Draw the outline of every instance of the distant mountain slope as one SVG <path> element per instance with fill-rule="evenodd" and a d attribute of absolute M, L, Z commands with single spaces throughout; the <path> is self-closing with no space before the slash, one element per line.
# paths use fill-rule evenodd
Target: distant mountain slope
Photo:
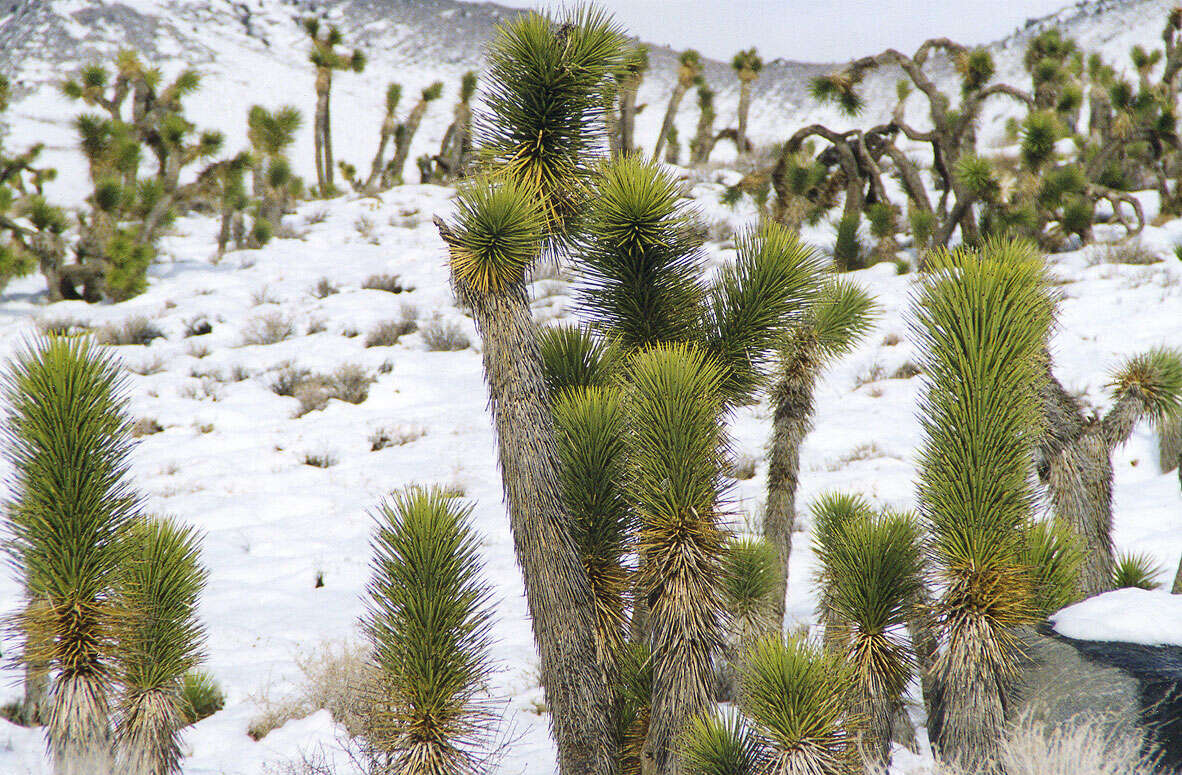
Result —
<path fill-rule="evenodd" d="M 337 157 L 366 168 L 375 146 L 385 82 L 393 79 L 404 84 L 404 112 L 422 87 L 439 78 L 446 84 L 443 100 L 432 105 L 411 157 L 435 149 L 449 118 L 458 78 L 466 69 L 479 69 L 487 41 L 496 24 L 518 11 L 489 3 L 466 3 L 455 0 L 10 0 L 0 19 L 0 68 L 16 86 L 17 101 L 8 116 L 11 147 L 43 141 L 63 176 L 52 193 L 76 202 L 84 183 L 71 120 L 79 109 L 56 93 L 61 79 L 89 61 L 109 58 L 120 49 L 132 46 L 169 72 L 193 63 L 205 74 L 204 89 L 188 103 L 197 124 L 226 131 L 229 150 L 245 144 L 245 113 L 250 104 L 295 104 L 310 122 L 314 103 L 307 45 L 298 20 L 311 14 L 325 16 L 343 30 L 347 43 L 363 47 L 371 63 L 362 75 L 344 73 L 334 80 L 333 115 Z M 1051 25 L 1124 65 L 1131 44 L 1156 45 L 1162 22 L 1174 0 L 1083 0 L 1075 6 L 1030 24 L 1023 30 L 993 45 L 999 78 L 1028 84 L 1020 62 L 1027 40 Z M 756 85 L 751 134 L 759 142 L 778 141 L 803 124 L 819 120 L 841 126 L 853 123 L 807 97 L 807 81 L 834 66 L 778 60 L 769 63 Z M 654 46 L 650 72 L 642 88 L 639 136 L 650 145 L 658 127 L 676 68 L 674 51 Z M 733 123 L 738 85 L 727 63 L 708 60 L 704 75 L 717 93 L 718 129 Z M 866 80 L 867 111 L 856 123 L 888 116 L 898 73 L 883 70 Z M 311 132 L 303 132 L 294 156 L 299 173 L 312 177 Z M 684 102 L 678 121 L 682 137 L 690 136 L 698 115 L 691 93 Z M 986 140 L 999 129 L 1008 110 L 1003 103 L 990 108 L 982 134 Z M 954 76 L 950 63 L 936 62 L 939 80 L 950 82 Z M 733 151 L 720 147 L 721 159 Z"/>

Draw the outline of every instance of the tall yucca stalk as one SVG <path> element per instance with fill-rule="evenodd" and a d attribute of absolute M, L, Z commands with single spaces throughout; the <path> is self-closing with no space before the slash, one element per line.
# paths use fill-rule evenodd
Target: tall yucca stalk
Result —
<path fill-rule="evenodd" d="M 396 493 L 374 513 L 377 526 L 373 540 L 372 578 L 368 586 L 363 627 L 373 646 L 378 675 L 375 688 L 380 692 L 377 712 L 367 733 L 371 746 L 388 756 L 392 775 L 464 775 L 483 771 L 497 716 L 482 694 L 492 671 L 489 657 L 491 617 L 490 589 L 481 576 L 479 541 L 470 524 L 471 505 L 463 505 L 438 490 L 412 487 Z"/>
<path fill-rule="evenodd" d="M 653 663 L 652 714 L 644 750 L 643 772 L 664 774 L 681 772 L 675 744 L 689 722 L 712 702 L 716 660 L 721 642 L 720 562 L 725 538 L 718 525 L 725 446 L 719 391 L 723 373 L 698 351 L 687 345 L 663 345 L 639 352 L 628 365 L 628 411 L 632 435 L 629 445 L 629 492 L 638 521 L 639 591 L 649 604 L 648 637 Z"/>
<path fill-rule="evenodd" d="M 200 563 L 200 539 L 194 530 L 161 518 L 134 522 L 126 536 L 127 551 L 117 592 L 127 615 L 119 630 L 117 655 L 120 681 L 123 685 L 117 729 L 120 770 L 131 775 L 177 775 L 180 771 L 179 731 L 187 724 L 182 689 L 185 676 L 200 664 L 205 631 L 197 618 L 196 607 L 208 575 Z"/>
<path fill-rule="evenodd" d="M 865 335 L 872 325 L 877 308 L 871 297 L 859 287 L 843 279 L 827 278 L 818 294 L 798 321 L 790 327 L 782 339 L 771 398 L 773 410 L 773 427 L 768 456 L 767 503 L 763 524 L 764 536 L 776 547 L 779 558 L 778 590 L 775 597 L 775 615 L 781 622 L 784 616 L 789 564 L 796 513 L 795 496 L 799 479 L 801 446 L 812 425 L 815 385 L 823 368 L 835 359 L 849 352 Z"/>
<path fill-rule="evenodd" d="M 525 271 L 536 259 L 548 222 L 533 189 L 504 176 L 498 181 L 478 180 L 460 190 L 456 220 L 451 227 L 439 221 L 440 232 L 449 247 L 453 286 L 470 307 L 484 344 L 483 363 L 497 436 L 500 465 L 518 563 L 521 567 L 541 672 L 558 748 L 560 771 L 565 775 L 615 772 L 616 748 L 611 722 L 611 699 L 597 660 L 595 600 L 563 498 L 561 466 L 535 323 L 532 318 L 524 282 Z"/>
<path fill-rule="evenodd" d="M 604 387 L 581 387 L 567 390 L 556 401 L 553 411 L 558 440 L 564 500 L 595 601 L 597 638 L 600 662 L 606 666 L 613 665 L 625 638 L 632 577 L 626 561 L 632 549 L 633 518 L 625 494 L 625 472 L 626 418 L 618 390 Z"/>
<path fill-rule="evenodd" d="M 33 602 L 18 621 L 27 645 L 23 659 L 30 664 L 48 666 L 54 677 L 48 722 L 48 742 L 57 775 L 106 775 L 111 769 L 109 710 L 115 676 L 110 658 L 120 607 L 112 591 L 125 551 L 119 537 L 139 510 L 138 499 L 128 482 L 128 460 L 132 444 L 121 370 L 115 361 L 86 340 L 53 337 L 34 341 L 14 357 L 2 383 L 9 408 L 4 433 L 13 474 L 8 520 L 11 553 Z"/>
<path fill-rule="evenodd" d="M 855 755 L 848 730 L 848 689 L 852 677 L 850 669 L 841 657 L 795 638 L 785 641 L 776 634 L 760 641 L 747 654 L 740 677 L 740 707 L 750 720 L 762 749 L 761 764 L 757 772 L 781 775 L 845 775 L 853 770 Z"/>
<path fill-rule="evenodd" d="M 478 116 L 475 133 L 486 163 L 539 194 L 549 234 L 561 236 L 584 196 L 595 158 L 603 151 L 603 90 L 619 67 L 624 37 L 610 17 L 602 12 L 584 7 L 559 20 L 541 12 L 526 12 L 499 26 L 491 46 L 484 111 Z"/>
<path fill-rule="evenodd" d="M 1043 258 L 1031 244 L 994 242 L 977 251 L 936 252 L 929 257 L 931 268 L 915 298 L 911 323 L 927 385 L 918 410 L 924 434 L 918 490 L 922 513 L 930 526 L 932 562 L 943 591 L 941 633 L 944 647 L 935 666 L 944 689 L 944 703 L 934 736 L 943 758 L 967 766 L 989 768 L 1002 735 L 1006 685 L 1013 673 L 1017 654 L 1013 629 L 1033 618 L 1031 588 L 1021 556 L 1024 528 L 1031 514 L 1033 495 L 1029 472 L 1034 440 L 1030 430 L 1040 424 L 1038 398 L 1043 377 L 1040 359 L 1053 320 L 1054 306 Z"/>
<path fill-rule="evenodd" d="M 912 673 L 914 659 L 907 642 L 905 628 L 921 595 L 921 550 L 919 526 L 913 517 L 904 514 L 876 513 L 857 510 L 850 517 L 836 516 L 826 519 L 830 528 L 817 532 L 815 547 L 819 565 L 819 580 L 824 588 L 821 605 L 825 608 L 827 626 L 838 625 L 843 631 L 844 653 L 854 673 L 854 713 L 858 717 L 859 749 L 869 765 L 885 770 L 889 767 L 893 719 L 901 710 L 902 692 Z"/>
<path fill-rule="evenodd" d="M 1111 589 L 1114 560 L 1112 500 L 1113 472 L 1111 457 L 1116 448 L 1127 442 L 1137 422 L 1143 419 L 1157 420 L 1169 416 L 1182 404 L 1182 352 L 1165 348 L 1157 348 L 1128 359 L 1112 376 L 1110 384 L 1115 400 L 1112 406 L 1099 422 L 1089 422 L 1078 402 L 1064 390 L 1051 373 L 1049 359 L 1045 363 L 1048 384 L 1043 393 L 1045 424 L 1039 451 L 1052 506 L 1057 519 L 1068 526 L 1082 539 L 1085 550 L 1079 591 L 1085 598 Z"/>

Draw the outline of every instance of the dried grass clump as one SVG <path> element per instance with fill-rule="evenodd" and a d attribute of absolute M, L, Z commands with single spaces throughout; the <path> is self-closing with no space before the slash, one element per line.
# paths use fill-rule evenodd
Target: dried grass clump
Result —
<path fill-rule="evenodd" d="M 95 331 L 95 337 L 99 344 L 115 346 L 146 345 L 156 338 L 164 338 L 164 333 L 146 317 L 137 316 L 129 318 L 121 323 L 115 323 L 104 325 Z"/>
<path fill-rule="evenodd" d="M 327 709 L 335 721 L 345 727 L 350 736 L 362 735 L 366 727 L 368 697 L 374 676 L 369 650 L 365 645 L 349 641 L 323 642 L 313 650 L 300 654 L 295 661 L 301 677 L 294 694 L 274 699 L 267 691 L 255 699 L 261 711 L 251 722 L 247 730 L 252 739 L 259 740 L 291 720 L 305 717 L 321 709 Z"/>
<path fill-rule="evenodd" d="M 442 351 L 446 352 L 464 350 L 471 346 L 471 342 L 456 322 L 444 322 L 440 316 L 436 315 L 433 319 L 423 326 L 421 333 L 424 342 L 430 351 Z"/>
<path fill-rule="evenodd" d="M 296 328 L 293 320 L 290 316 L 280 312 L 273 312 L 253 319 L 248 325 L 245 332 L 243 341 L 244 345 L 271 345 L 290 338 L 296 334 Z"/>

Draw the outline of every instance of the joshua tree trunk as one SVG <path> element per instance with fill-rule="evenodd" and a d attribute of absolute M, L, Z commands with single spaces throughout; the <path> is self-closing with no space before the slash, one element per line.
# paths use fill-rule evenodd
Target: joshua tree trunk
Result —
<path fill-rule="evenodd" d="M 395 137 L 395 152 L 383 175 L 382 182 L 383 190 L 403 182 L 403 171 L 410 152 L 410 146 L 428 107 L 428 102 L 420 100 L 411 111 Z"/>
<path fill-rule="evenodd" d="M 1169 473 L 1182 465 L 1182 416 L 1161 420 L 1158 425 L 1159 455 L 1159 466 L 1162 473 Z"/>
<path fill-rule="evenodd" d="M 390 140 L 396 133 L 398 124 L 391 113 L 383 122 L 380 132 L 379 146 L 371 164 L 371 171 L 365 182 L 362 190 L 366 193 L 375 193 L 383 170 L 385 154 Z"/>
<path fill-rule="evenodd" d="M 662 152 L 669 137 L 670 131 L 674 129 L 675 118 L 681 101 L 688 89 L 689 84 L 684 84 L 679 80 L 674 87 L 653 152 L 653 160 L 658 161 L 662 159 Z"/>
<path fill-rule="evenodd" d="M 1182 560 L 1180 560 L 1178 569 L 1171 590 L 1172 594 L 1182 594 Z"/>
<path fill-rule="evenodd" d="M 468 163 L 468 158 L 471 148 L 470 128 L 471 124 L 471 110 L 467 103 L 461 103 L 456 108 L 454 119 L 441 144 L 440 154 L 437 161 L 443 172 L 443 180 L 447 181 L 454 180 L 463 176 Z"/>
<path fill-rule="evenodd" d="M 912 609 L 907 626 L 916 660 L 927 718 L 930 720 L 938 717 L 941 700 L 935 669 L 938 647 L 933 618 L 934 604 L 926 587 Z M 937 731 L 929 726 L 929 732 L 934 735 Z"/>
<path fill-rule="evenodd" d="M 637 94 L 640 81 L 639 77 L 627 79 L 621 87 L 619 100 L 620 104 L 620 123 L 619 130 L 621 154 L 630 154 L 636 150 L 634 135 L 637 110 Z"/>
<path fill-rule="evenodd" d="M 800 468 L 800 447 L 810 429 L 813 410 L 813 377 L 803 358 L 797 358 L 788 368 L 774 390 L 772 398 L 774 407 L 773 428 L 768 464 L 766 513 L 763 528 L 764 537 L 776 550 L 779 562 L 778 589 L 773 595 L 773 617 L 778 626 L 782 626 L 785 610 L 789 561 L 796 513 L 795 500 Z"/>
<path fill-rule="evenodd" d="M 740 76 L 740 89 L 738 109 L 738 122 L 736 144 L 739 155 L 744 156 L 747 152 L 747 129 L 753 79 Z"/>
<path fill-rule="evenodd" d="M 152 690 L 138 695 L 129 703 L 124 712 L 135 718 L 120 740 L 119 768 L 121 775 L 172 775 L 180 770 L 181 751 L 177 743 L 177 731 L 186 725 L 178 709 L 182 701 L 178 692 L 166 692 L 162 690 Z"/>
<path fill-rule="evenodd" d="M 484 343 L 484 367 L 498 440 L 499 458 L 517 560 L 521 568 L 535 641 L 539 651 L 541 679 L 551 711 L 551 722 L 558 747 L 559 771 L 563 775 L 612 775 L 616 770 L 616 744 L 611 722 L 610 693 L 596 662 L 594 599 L 578 549 L 564 521 L 557 452 L 534 323 L 524 287 L 518 284 L 501 293 L 463 292 Z"/>
<path fill-rule="evenodd" d="M 113 767 L 110 728 L 108 724 L 109 706 L 105 691 L 94 676 L 75 674 L 60 677 L 55 685 L 48 722 L 54 770 L 54 775 L 111 775 Z"/>
<path fill-rule="evenodd" d="M 326 146 L 328 139 L 328 133 L 329 91 L 331 83 L 331 69 L 320 67 L 317 72 L 316 83 L 317 102 L 314 123 L 314 136 L 317 178 L 321 198 L 329 196 L 331 182 L 331 162 Z"/>
<path fill-rule="evenodd" d="M 1012 650 L 985 619 L 978 617 L 956 629 L 961 631 L 948 634 L 949 649 L 940 658 L 938 666 L 943 684 L 954 701 L 940 704 L 936 721 L 928 723 L 940 731 L 933 737 L 942 759 L 958 766 L 967 772 L 982 773 L 994 772 L 990 767 L 1000 744 L 999 731 L 1006 729 L 1003 690 L 1010 682 L 1010 676 L 997 672 L 998 652 L 1012 658 Z"/>

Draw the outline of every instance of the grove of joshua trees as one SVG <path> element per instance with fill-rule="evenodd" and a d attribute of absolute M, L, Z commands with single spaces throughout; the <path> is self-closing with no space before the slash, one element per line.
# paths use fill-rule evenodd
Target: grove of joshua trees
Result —
<path fill-rule="evenodd" d="M 599 9 L 518 13 L 496 27 L 483 72 L 463 74 L 439 150 L 416 158 L 422 184 L 455 186 L 454 208 L 435 220 L 454 297 L 475 323 L 507 519 L 537 657 L 537 675 L 560 775 L 736 775 L 882 773 L 918 712 L 942 772 L 999 774 L 1023 655 L 1018 636 L 1066 604 L 1145 580 L 1142 568 L 1114 547 L 1113 458 L 1143 420 L 1160 429 L 1163 470 L 1182 462 L 1182 351 L 1165 343 L 1129 358 L 1111 374 L 1111 409 L 1095 415 L 1056 378 L 1052 341 L 1063 293 L 1053 273 L 1053 253 L 1087 243 L 1097 223 L 1136 235 L 1148 222 L 1135 191 L 1157 190 L 1164 214 L 1182 212 L 1182 154 L 1175 128 L 1182 9 L 1168 14 L 1161 51 L 1132 51 L 1136 82 L 1054 30 L 1032 37 L 1023 63 L 1030 84 L 1000 83 L 990 51 L 935 37 L 908 54 L 890 48 L 813 80 L 810 93 L 854 121 L 865 109 L 864 82 L 875 70 L 901 73 L 890 120 L 871 127 L 794 126 L 769 149 L 750 119 L 766 64 L 754 48 L 735 54 L 736 125 L 716 131 L 720 107 L 698 51 L 681 52 L 651 154 L 637 136 L 640 92 L 654 55 Z M 122 365 L 87 336 L 51 331 L 14 354 L 4 375 L 4 454 L 11 470 L 3 520 L 5 545 L 25 597 L 13 622 L 25 678 L 18 719 L 43 724 L 55 775 L 176 775 L 204 654 L 202 535 L 174 519 L 149 515 L 131 474 L 133 438 Z M 331 104 L 333 72 L 366 70 L 364 51 L 344 53 L 341 29 L 309 17 L 316 185 L 310 189 L 293 170 L 293 148 L 305 121 L 296 107 L 249 107 L 245 149 L 223 157 L 223 135 L 196 126 L 182 101 L 201 85 L 195 69 L 167 80 L 133 51 L 82 69 L 61 90 L 85 109 L 74 121 L 92 190 L 74 216 L 46 201 L 39 148 L 0 152 L 0 273 L 5 281 L 39 270 L 51 301 L 120 302 L 141 292 L 167 226 L 182 212 L 210 212 L 217 218 L 217 256 L 293 236 L 284 219 L 304 197 L 334 198 L 336 170 L 364 202 L 405 184 L 418 130 L 450 87 L 431 81 L 403 114 L 403 86 L 393 80 L 373 94 L 383 111 L 365 171 L 334 157 Z M 363 596 L 364 669 L 354 695 L 353 763 L 369 775 L 470 775 L 488 771 L 510 739 L 491 696 L 494 605 L 469 504 L 443 489 L 409 485 L 374 506 L 369 582 Z M 914 511 L 883 508 L 858 494 L 834 491 L 812 501 L 809 523 L 820 639 L 792 631 L 786 613 L 790 561 L 801 525 L 802 448 L 809 433 L 824 434 L 815 396 L 826 369 L 850 354 L 874 327 L 881 304 L 847 272 L 881 261 L 915 273 L 907 317 L 921 381 Z M 688 166 L 706 170 L 720 140 L 733 140 L 742 180 L 722 194 L 726 202 L 751 194 L 760 220 L 729 238 L 727 260 L 713 263 L 706 224 L 686 196 L 677 129 L 683 99 L 695 86 L 698 113 Z M 766 492 L 755 530 L 737 530 L 731 422 L 742 407 L 766 404 Z M 541 323 L 531 307 L 531 279 L 553 266 L 571 278 L 568 322 Z M 976 137 L 983 111 L 995 99 L 1019 110 L 1006 131 L 1018 152 L 991 156 Z M 833 250 L 808 244 L 799 231 L 834 215 Z M 933 75 L 937 61 L 955 66 L 955 94 Z M 858 234 L 864 218 L 877 245 L 866 251 Z M 913 680 L 923 705 L 907 714 Z"/>

